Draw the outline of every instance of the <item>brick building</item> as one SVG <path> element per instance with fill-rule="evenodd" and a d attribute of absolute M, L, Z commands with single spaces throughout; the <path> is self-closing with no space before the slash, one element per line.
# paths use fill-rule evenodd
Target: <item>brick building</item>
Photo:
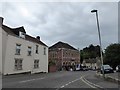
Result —
<path fill-rule="evenodd" d="M 71 66 L 72 68 L 79 64 L 80 64 L 80 55 L 79 50 L 78 50 L 66 43 L 63 42 L 59 42 L 53 45 L 54 46 L 49 47 L 49 63 L 51 61 L 55 62 L 56 66 L 57 66 L 57 70 L 66 69 L 68 70 Z"/>

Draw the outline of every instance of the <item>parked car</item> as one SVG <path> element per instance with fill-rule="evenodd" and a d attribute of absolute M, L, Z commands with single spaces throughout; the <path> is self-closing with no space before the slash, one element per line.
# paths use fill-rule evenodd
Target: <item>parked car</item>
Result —
<path fill-rule="evenodd" d="M 75 71 L 87 71 L 89 69 L 85 66 L 81 66 L 80 64 L 78 64 L 75 69 Z"/>
<path fill-rule="evenodd" d="M 114 73 L 114 71 L 112 67 L 109 66 L 111 65 L 102 65 L 101 68 L 101 72 L 102 74 L 104 70 L 104 74 L 110 73 Z"/>
<path fill-rule="evenodd" d="M 78 65 L 76 65 L 75 71 L 80 71 L 81 66 L 80 65 L 79 63 Z"/>
<path fill-rule="evenodd" d="M 82 66 L 81 70 L 85 71 L 89 71 L 88 70 L 87 66 Z"/>
<path fill-rule="evenodd" d="M 116 72 L 120 72 L 120 66 L 119 64 L 116 68 Z"/>

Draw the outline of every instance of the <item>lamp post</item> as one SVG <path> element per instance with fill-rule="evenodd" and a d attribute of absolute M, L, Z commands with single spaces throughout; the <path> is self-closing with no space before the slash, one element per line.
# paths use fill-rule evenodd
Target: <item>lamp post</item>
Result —
<path fill-rule="evenodd" d="M 99 38 L 100 50 L 101 58 L 102 68 L 103 78 L 105 76 L 104 73 L 103 60 L 102 49 L 101 38 L 100 29 L 99 25 L 98 14 L 97 10 L 92 10 L 91 13 L 96 13 L 97 26 L 98 30 Z"/>

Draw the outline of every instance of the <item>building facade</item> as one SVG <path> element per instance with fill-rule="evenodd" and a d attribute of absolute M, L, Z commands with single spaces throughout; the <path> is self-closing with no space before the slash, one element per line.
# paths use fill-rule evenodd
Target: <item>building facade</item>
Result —
<path fill-rule="evenodd" d="M 2 29 L 0 31 L 3 34 L 0 34 L 0 37 L 2 37 L 2 54 L 2 61 L 1 59 L 2 65 L 2 70 L 1 68 L 0 72 L 5 75 L 8 74 L 12 74 L 28 72 L 33 73 L 44 72 L 48 72 L 48 49 L 47 45 L 46 45 L 41 41 L 39 36 L 38 36 L 35 38 L 31 36 L 27 35 L 25 30 L 24 27 L 12 28 L 9 27 L 2 24 L 3 22 L 3 18 L 0 18 L 1 20 L 1 25 Z"/>
<path fill-rule="evenodd" d="M 0 75 L 2 71 L 2 23 L 3 19 L 1 17 L 0 19 L 0 45 L 1 43 L 0 48 Z"/>
<path fill-rule="evenodd" d="M 75 66 L 79 64 L 80 64 L 80 55 L 79 50 L 78 50 L 66 43 L 62 42 L 59 42 L 53 45 L 54 46 L 49 47 L 49 62 L 53 61 L 53 63 L 54 61 L 57 67 L 57 70 L 66 69 L 68 70 L 70 67 Z"/>
<path fill-rule="evenodd" d="M 83 66 L 85 66 L 90 69 L 97 69 L 97 59 L 95 58 L 91 58 L 93 59 L 84 59 L 83 62 Z"/>

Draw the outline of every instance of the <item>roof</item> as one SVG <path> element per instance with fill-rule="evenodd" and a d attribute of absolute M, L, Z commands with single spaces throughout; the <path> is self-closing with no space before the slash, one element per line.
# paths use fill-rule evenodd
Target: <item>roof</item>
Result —
<path fill-rule="evenodd" d="M 76 49 L 70 45 L 66 43 L 59 41 L 59 42 L 48 48 L 50 49 L 61 48 L 65 48 L 74 50 L 78 50 Z"/>
<path fill-rule="evenodd" d="M 19 36 L 19 31 L 26 33 L 26 32 L 23 26 L 21 27 L 15 28 L 11 28 L 5 25 L 2 25 L 3 30 L 9 34 L 15 36 Z M 44 46 L 48 46 L 45 44 L 41 41 L 36 38 L 31 36 L 27 34 L 25 36 L 25 40 L 26 40 L 40 44 Z"/>
<path fill-rule="evenodd" d="M 15 28 L 11 28 L 7 26 L 3 25 L 2 26 L 2 27 L 6 32 L 10 34 L 19 35 L 19 31 L 26 33 L 26 32 L 23 26 L 21 27 Z"/>
<path fill-rule="evenodd" d="M 3 25 L 2 24 L 2 29 L 9 34 L 13 35 L 17 35 L 15 34 L 14 34 L 11 28 L 7 26 Z"/>
<path fill-rule="evenodd" d="M 26 34 L 26 40 L 30 41 L 43 45 L 44 46 L 48 46 L 41 41 L 39 40 L 38 39 Z"/>

